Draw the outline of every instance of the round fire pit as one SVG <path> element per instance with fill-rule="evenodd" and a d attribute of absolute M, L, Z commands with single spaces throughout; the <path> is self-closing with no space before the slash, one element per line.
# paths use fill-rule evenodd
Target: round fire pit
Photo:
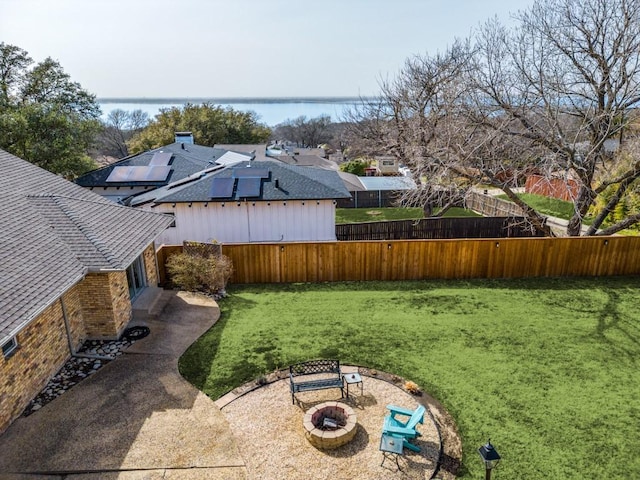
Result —
<path fill-rule="evenodd" d="M 305 436 L 310 443 L 317 448 L 326 450 L 338 448 L 352 440 L 356 432 L 357 420 L 356 415 L 352 408 L 345 404 L 337 402 L 324 402 L 313 407 L 307 411 L 304 417 L 304 422 Z"/>

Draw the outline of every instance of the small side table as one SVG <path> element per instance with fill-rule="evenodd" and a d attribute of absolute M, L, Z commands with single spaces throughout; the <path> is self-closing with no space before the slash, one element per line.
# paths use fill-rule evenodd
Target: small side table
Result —
<path fill-rule="evenodd" d="M 349 397 L 349 385 L 358 384 L 360 385 L 361 395 L 363 395 L 363 379 L 359 373 L 350 373 L 342 375 L 343 380 L 346 384 L 347 398 Z"/>
<path fill-rule="evenodd" d="M 382 433 L 379 449 L 383 455 L 383 459 L 380 465 L 382 467 L 386 459 L 390 457 L 395 456 L 395 461 L 399 471 L 403 471 L 402 470 L 399 464 L 398 457 L 403 454 L 403 439 L 395 436 Z"/>

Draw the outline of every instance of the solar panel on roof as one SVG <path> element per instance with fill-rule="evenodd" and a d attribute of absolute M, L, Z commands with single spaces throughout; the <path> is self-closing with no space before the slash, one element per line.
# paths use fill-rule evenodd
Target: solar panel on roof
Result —
<path fill-rule="evenodd" d="M 235 179 L 230 177 L 221 178 L 213 178 L 210 191 L 210 198 L 230 198 L 233 194 L 233 190 Z"/>
<path fill-rule="evenodd" d="M 237 196 L 242 198 L 253 197 L 259 197 L 260 195 L 261 186 L 262 178 L 248 178 L 244 177 L 238 179 L 237 186 Z"/>
<path fill-rule="evenodd" d="M 152 166 L 146 167 L 148 171 L 145 179 L 149 181 L 165 181 L 167 178 L 171 170 L 171 166 Z"/>
<path fill-rule="evenodd" d="M 237 168 L 233 170 L 233 176 L 237 178 L 269 178 L 269 170 L 264 168 L 244 167 L 246 168 Z"/>
<path fill-rule="evenodd" d="M 130 171 L 132 167 L 128 166 L 115 166 L 107 178 L 105 182 L 126 182 L 128 178 Z"/>
<path fill-rule="evenodd" d="M 126 180 L 127 182 L 145 181 L 148 171 L 149 167 L 145 166 L 133 166 L 129 168 L 129 174 Z"/>
<path fill-rule="evenodd" d="M 155 152 L 148 166 L 165 166 L 169 165 L 169 163 L 172 157 L 172 153 L 168 152 Z"/>

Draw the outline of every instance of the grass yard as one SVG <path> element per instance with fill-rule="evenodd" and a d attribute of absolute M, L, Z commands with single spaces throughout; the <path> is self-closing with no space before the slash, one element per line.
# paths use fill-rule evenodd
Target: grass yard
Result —
<path fill-rule="evenodd" d="M 440 400 L 455 418 L 465 447 L 461 478 L 479 479 L 485 474 L 476 450 L 490 436 L 503 459 L 494 475 L 495 479 L 531 479 L 640 478 L 640 403 L 637 396 L 640 383 L 640 331 L 637 306 L 640 302 L 640 278 L 614 278 L 340 283 L 312 285 L 231 286 L 229 298 L 221 301 L 222 319 L 184 354 L 179 365 L 183 375 L 214 399 L 229 390 L 264 373 L 309 359 L 323 357 L 391 372 L 412 380 Z"/>
<path fill-rule="evenodd" d="M 574 206 L 572 202 L 562 200 L 541 195 L 526 193 L 517 194 L 527 204 L 542 214 L 551 216 L 567 220 L 571 218 L 574 212 Z M 510 201 L 506 194 L 497 196 L 501 199 Z M 584 224 L 589 225 L 592 221 L 588 218 L 585 218 Z"/>
<path fill-rule="evenodd" d="M 424 218 L 424 214 L 422 208 L 409 208 L 390 207 L 386 208 L 340 208 L 336 209 L 336 224 L 355 223 L 378 221 L 403 220 L 412 220 Z M 461 208 L 450 208 L 442 217 L 461 217 L 480 216 L 474 212 Z"/>

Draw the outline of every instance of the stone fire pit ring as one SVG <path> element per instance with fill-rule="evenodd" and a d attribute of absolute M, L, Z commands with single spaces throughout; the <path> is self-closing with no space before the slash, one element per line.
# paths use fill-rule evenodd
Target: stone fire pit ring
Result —
<path fill-rule="evenodd" d="M 345 404 L 340 402 L 331 401 L 318 404 L 310 409 L 305 414 L 303 422 L 305 433 L 305 437 L 314 447 L 325 450 L 335 449 L 351 441 L 354 437 L 357 431 L 357 418 L 355 413 L 352 408 Z"/>

